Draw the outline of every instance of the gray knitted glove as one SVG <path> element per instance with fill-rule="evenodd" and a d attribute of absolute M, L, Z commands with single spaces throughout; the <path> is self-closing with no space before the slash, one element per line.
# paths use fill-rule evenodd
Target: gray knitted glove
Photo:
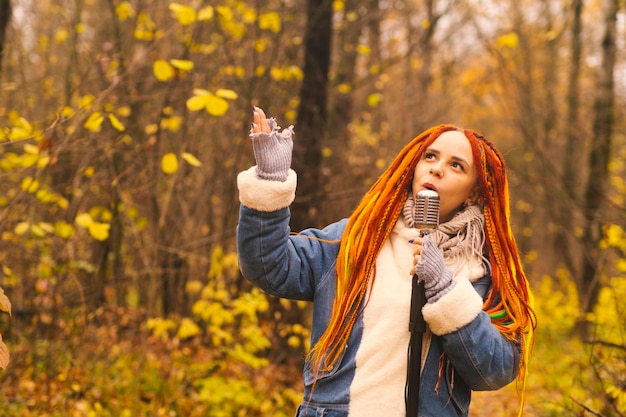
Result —
<path fill-rule="evenodd" d="M 293 136 L 293 125 L 281 131 L 274 117 L 267 120 L 271 130 L 269 133 L 262 132 L 256 133 L 249 133 L 252 140 L 255 158 L 257 165 L 256 171 L 259 178 L 268 180 L 285 182 L 291 165 L 293 145 L 292 134 Z"/>
<path fill-rule="evenodd" d="M 434 303 L 451 290 L 455 284 L 453 277 L 452 271 L 446 268 L 444 261 L 443 254 L 430 238 L 427 235 L 423 240 L 423 245 L 421 255 L 416 267 L 416 272 L 420 280 L 424 281 L 425 293 L 428 303 Z"/>

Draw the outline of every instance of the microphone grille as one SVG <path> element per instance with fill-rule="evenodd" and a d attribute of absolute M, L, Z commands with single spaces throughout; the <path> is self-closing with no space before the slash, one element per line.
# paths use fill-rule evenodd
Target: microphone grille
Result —
<path fill-rule="evenodd" d="M 417 193 L 415 200 L 414 215 L 416 228 L 421 229 L 435 229 L 439 224 L 440 199 L 438 193 L 432 190 L 422 190 Z"/>

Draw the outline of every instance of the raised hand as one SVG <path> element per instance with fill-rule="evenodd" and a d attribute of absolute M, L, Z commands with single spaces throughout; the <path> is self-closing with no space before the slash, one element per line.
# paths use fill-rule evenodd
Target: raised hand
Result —
<path fill-rule="evenodd" d="M 250 134 L 252 140 L 255 158 L 257 165 L 256 171 L 259 178 L 275 181 L 286 181 L 291 164 L 293 145 L 293 125 L 281 131 L 274 117 L 268 119 L 262 109 L 258 107 L 253 107 L 253 121 Z"/>

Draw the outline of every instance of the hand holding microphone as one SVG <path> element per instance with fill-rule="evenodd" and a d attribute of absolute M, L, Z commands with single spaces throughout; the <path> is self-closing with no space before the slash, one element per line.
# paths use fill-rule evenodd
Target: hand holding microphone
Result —
<path fill-rule="evenodd" d="M 443 254 L 428 235 L 432 231 L 436 229 L 439 223 L 439 215 L 440 203 L 438 194 L 434 191 L 430 190 L 423 190 L 418 192 L 416 196 L 414 214 L 416 226 L 420 231 L 422 239 L 416 241 L 417 247 L 415 251 L 415 273 L 424 285 L 426 299 L 430 303 L 434 303 L 453 288 L 455 284 L 452 272 L 445 265 Z"/>

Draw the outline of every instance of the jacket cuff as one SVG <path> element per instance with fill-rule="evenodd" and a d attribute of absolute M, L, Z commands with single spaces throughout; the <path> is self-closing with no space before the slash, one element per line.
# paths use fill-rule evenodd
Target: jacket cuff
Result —
<path fill-rule="evenodd" d="M 256 165 L 247 170 L 240 173 L 237 178 L 237 184 L 239 191 L 239 197 L 240 203 L 247 207 L 264 212 L 269 212 L 278 210 L 287 207 L 294 201 L 297 182 L 297 174 L 290 168 L 285 182 L 265 180 L 258 177 L 256 171 Z"/>
<path fill-rule="evenodd" d="M 466 280 L 458 280 L 453 288 L 436 302 L 426 304 L 422 310 L 423 315 L 433 334 L 440 336 L 451 333 L 463 327 L 473 321 L 478 315 L 482 311 L 483 301 L 480 296 L 473 287 L 470 281 Z"/>

